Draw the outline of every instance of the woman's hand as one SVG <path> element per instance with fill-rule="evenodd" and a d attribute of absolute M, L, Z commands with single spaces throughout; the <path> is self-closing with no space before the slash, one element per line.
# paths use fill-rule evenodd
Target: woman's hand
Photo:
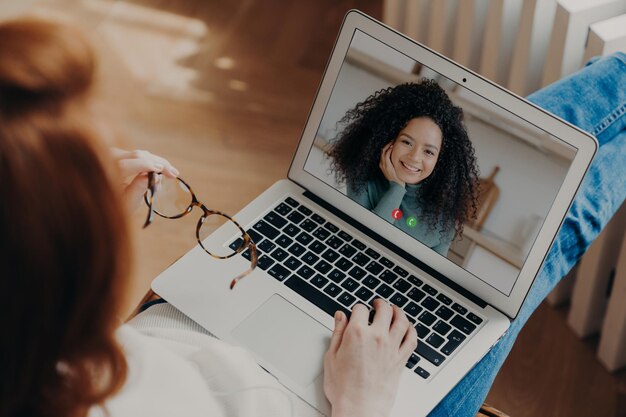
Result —
<path fill-rule="evenodd" d="M 178 170 L 164 158 L 155 155 L 143 150 L 128 151 L 117 148 L 111 148 L 111 154 L 113 158 L 117 163 L 123 179 L 124 195 L 128 207 L 131 212 L 138 208 L 148 185 L 148 172 L 154 172 L 161 173 L 166 176 L 172 178 L 176 178 L 179 174 Z"/>
<path fill-rule="evenodd" d="M 391 154 L 393 147 L 393 142 L 390 142 L 382 149 L 380 158 L 379 167 L 387 180 L 391 182 L 395 182 L 399 184 L 404 187 L 405 183 L 399 179 L 391 160 Z"/>
<path fill-rule="evenodd" d="M 331 339 L 330 346 L 324 357 L 324 389 L 326 396 L 331 404 L 333 417 L 384 417 L 389 415 L 395 399 L 401 373 L 407 361 L 417 345 L 417 333 L 402 310 L 396 306 L 392 306 L 382 299 L 374 300 L 375 315 L 372 324 L 368 325 L 369 309 L 363 304 L 354 305 L 349 323 L 344 313 L 338 311 L 335 316 L 335 328 Z"/>

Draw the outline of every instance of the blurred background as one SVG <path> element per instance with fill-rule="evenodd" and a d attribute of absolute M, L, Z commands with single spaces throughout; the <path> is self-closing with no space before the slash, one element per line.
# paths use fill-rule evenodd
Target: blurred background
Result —
<path fill-rule="evenodd" d="M 233 214 L 274 182 L 285 176 L 345 12 L 356 7 L 523 96 L 578 69 L 588 57 L 626 48 L 626 0 L 232 0 L 3 0 L 0 4 L 0 20 L 27 13 L 68 21 L 83 28 L 97 49 L 100 60 L 101 113 L 116 133 L 117 142 L 128 148 L 146 149 L 170 159 L 206 206 Z M 487 401 L 511 416 L 626 416 L 626 255 L 623 243 L 626 218 L 623 208 L 571 275 L 531 317 L 496 380 Z M 134 217 L 136 271 L 143 283 L 133 296 L 139 301 L 152 279 L 195 245 L 195 215 L 175 221 L 158 220 L 148 229 L 140 230 L 146 213 L 141 208 Z M 511 230 L 512 239 L 522 239 L 521 230 Z M 505 179 L 495 175 L 493 184 L 502 186 Z"/>

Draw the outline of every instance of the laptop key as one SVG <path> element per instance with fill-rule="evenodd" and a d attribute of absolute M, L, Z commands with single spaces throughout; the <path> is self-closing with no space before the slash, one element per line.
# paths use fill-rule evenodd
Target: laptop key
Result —
<path fill-rule="evenodd" d="M 273 258 L 279 261 L 282 261 L 290 255 L 287 252 L 280 248 L 278 248 L 272 252 L 271 255 Z"/>
<path fill-rule="evenodd" d="M 289 252 L 295 256 L 299 257 L 301 255 L 305 252 L 306 252 L 306 249 L 304 247 L 297 243 L 295 243 L 290 247 L 288 248 L 288 252 Z"/>
<path fill-rule="evenodd" d="M 311 219 L 307 219 L 300 223 L 300 227 L 306 231 L 308 232 L 312 232 L 318 227 L 317 223 L 313 222 Z"/>
<path fill-rule="evenodd" d="M 468 335 L 473 332 L 476 328 L 476 325 L 473 324 L 464 318 L 458 315 L 455 315 L 455 316 L 450 322 L 453 326 L 460 330 L 464 333 Z"/>
<path fill-rule="evenodd" d="M 430 375 L 430 373 L 422 368 L 418 366 L 414 371 L 416 374 L 425 379 L 427 379 Z"/>
<path fill-rule="evenodd" d="M 324 288 L 323 291 L 328 294 L 332 297 L 335 297 L 342 292 L 342 289 L 336 284 L 331 282 L 331 283 Z"/>
<path fill-rule="evenodd" d="M 352 279 L 353 278 L 349 278 L 347 279 L 341 283 L 341 287 L 350 292 L 354 292 L 359 286 L 358 282 Z"/>
<path fill-rule="evenodd" d="M 412 288 L 407 295 L 409 295 L 407 296 L 413 300 L 413 301 L 418 302 L 423 299 L 426 295 L 424 292 L 419 289 L 415 288 Z"/>
<path fill-rule="evenodd" d="M 326 248 L 326 246 L 322 243 L 316 240 L 312 242 L 308 247 L 310 250 L 317 254 L 321 254 Z"/>
<path fill-rule="evenodd" d="M 286 225 L 287 224 L 287 220 L 286 220 L 281 216 L 277 213 L 273 211 L 271 211 L 265 215 L 263 219 L 275 227 L 279 229 Z"/>
<path fill-rule="evenodd" d="M 380 274 L 379 278 L 385 282 L 389 284 L 393 283 L 397 278 L 398 277 L 396 274 L 389 270 L 385 270 L 382 274 Z"/>
<path fill-rule="evenodd" d="M 301 277 L 305 279 L 309 279 L 310 277 L 314 275 L 315 271 L 311 268 L 305 265 L 298 269 L 297 274 Z"/>
<path fill-rule="evenodd" d="M 291 275 L 291 272 L 286 268 L 279 264 L 276 264 L 268 270 L 268 273 L 273 277 L 279 281 L 283 281 Z"/>
<path fill-rule="evenodd" d="M 365 303 L 366 303 L 370 300 L 374 293 L 366 288 L 362 286 L 355 292 L 355 294 L 359 299 Z"/>
<path fill-rule="evenodd" d="M 257 266 L 263 270 L 267 270 L 271 265 L 275 263 L 275 261 L 266 255 L 263 255 L 258 258 L 257 262 Z"/>
<path fill-rule="evenodd" d="M 403 280 L 397 280 L 393 285 L 393 286 L 398 292 L 402 293 L 406 293 L 411 287 L 411 285 L 407 282 Z"/>
<path fill-rule="evenodd" d="M 433 298 L 429 296 L 421 302 L 421 305 L 430 311 L 434 311 L 436 309 L 440 306 L 440 303 Z"/>
<path fill-rule="evenodd" d="M 390 299 L 390 302 L 401 308 L 407 303 L 408 299 L 408 298 L 396 292 L 393 295 Z"/>
<path fill-rule="evenodd" d="M 463 315 L 467 314 L 468 310 L 464 307 L 457 303 L 454 303 L 451 308 L 461 315 Z"/>
<path fill-rule="evenodd" d="M 352 295 L 345 291 L 338 297 L 338 301 L 342 304 L 347 307 L 351 307 L 352 305 L 356 300 L 356 298 Z"/>
<path fill-rule="evenodd" d="M 324 277 L 319 274 L 316 274 L 310 281 L 313 285 L 320 289 L 324 287 L 329 281 Z"/>
<path fill-rule="evenodd" d="M 293 271 L 294 271 L 302 265 L 302 262 L 294 257 L 292 256 L 288 258 L 284 263 L 285 266 Z"/>
<path fill-rule="evenodd" d="M 452 300 L 444 294 L 440 293 L 437 297 L 437 300 L 441 301 L 444 304 L 449 306 L 452 302 Z"/>
<path fill-rule="evenodd" d="M 418 342 L 417 348 L 415 350 L 416 353 L 434 365 L 437 366 L 441 365 L 445 359 L 445 357 L 436 351 L 432 348 L 426 343 L 422 343 Z"/>
<path fill-rule="evenodd" d="M 284 203 L 280 203 L 275 209 L 275 211 L 284 216 L 285 215 L 287 215 L 292 209 L 291 207 Z"/>
<path fill-rule="evenodd" d="M 345 272 L 349 270 L 354 264 L 350 261 L 345 258 L 341 257 L 335 264 L 336 267 Z"/>
<path fill-rule="evenodd" d="M 381 282 L 381 281 L 374 277 L 370 275 L 367 275 L 362 281 L 363 285 L 364 285 L 369 288 L 372 289 L 376 288 Z"/>
<path fill-rule="evenodd" d="M 394 267 L 394 263 L 390 260 L 385 257 L 381 257 L 379 261 L 382 264 L 386 267 L 388 268 L 392 268 Z"/>
<path fill-rule="evenodd" d="M 337 235 L 342 239 L 347 242 L 350 242 L 353 238 L 352 236 L 344 231 L 339 231 L 339 233 Z"/>
<path fill-rule="evenodd" d="M 423 310 L 422 307 L 411 301 L 404 308 L 405 313 L 410 316 L 415 317 Z"/>
<path fill-rule="evenodd" d="M 328 273 L 332 268 L 332 265 L 323 260 L 319 261 L 314 267 L 317 271 L 324 275 Z"/>
<path fill-rule="evenodd" d="M 353 239 L 351 243 L 357 250 L 361 251 L 365 250 L 366 246 L 365 244 L 356 239 Z"/>
<path fill-rule="evenodd" d="M 312 234 L 317 238 L 323 241 L 327 239 L 331 234 L 329 231 L 325 229 L 320 227 L 321 228 L 317 228 Z"/>
<path fill-rule="evenodd" d="M 481 324 L 483 320 L 479 317 L 473 313 L 470 312 L 466 317 L 471 321 L 476 324 L 479 325 Z"/>
<path fill-rule="evenodd" d="M 425 341 L 434 347 L 437 348 L 439 347 L 444 343 L 445 339 L 439 335 L 435 333 L 431 333 L 429 337 Z"/>
<path fill-rule="evenodd" d="M 418 287 L 422 285 L 423 283 L 423 281 L 415 276 L 414 275 L 410 275 L 408 278 L 408 281 L 412 283 L 414 285 Z"/>
<path fill-rule="evenodd" d="M 377 288 L 376 288 L 375 292 L 383 298 L 387 299 L 387 298 L 393 294 L 393 289 L 389 286 L 383 283 Z"/>
<path fill-rule="evenodd" d="M 250 249 L 247 249 L 241 253 L 242 256 L 249 261 L 251 261 L 251 256 Z"/>
<path fill-rule="evenodd" d="M 346 243 L 339 249 L 339 253 L 343 255 L 348 258 L 351 258 L 358 251 L 354 247 L 347 243 Z"/>
<path fill-rule="evenodd" d="M 424 338 L 429 334 L 430 330 L 429 328 L 418 322 L 415 328 L 419 338 L 423 339 Z"/>
<path fill-rule="evenodd" d="M 441 348 L 441 352 L 445 354 L 447 356 L 451 355 L 461 343 L 460 341 L 448 340 L 446 344 Z"/>
<path fill-rule="evenodd" d="M 466 336 L 459 332 L 458 330 L 454 329 L 447 337 L 448 340 L 452 340 L 460 343 L 466 339 Z"/>
<path fill-rule="evenodd" d="M 393 271 L 402 277 L 406 277 L 409 275 L 408 271 L 405 270 L 399 266 L 397 266 L 393 268 Z"/>
<path fill-rule="evenodd" d="M 357 266 L 354 266 L 348 273 L 350 276 L 358 280 L 360 280 L 367 275 L 366 271 L 361 268 Z"/>
<path fill-rule="evenodd" d="M 366 255 L 362 253 L 357 253 L 352 259 L 355 263 L 363 267 L 370 261 L 370 258 Z"/>
<path fill-rule="evenodd" d="M 436 321 L 436 317 L 428 311 L 424 311 L 418 318 L 418 320 L 425 324 L 425 325 L 430 326 Z"/>
<path fill-rule="evenodd" d="M 262 220 L 258 222 L 253 226 L 253 229 L 262 235 L 271 239 L 275 239 L 280 233 L 279 230 Z M 255 240 L 254 237 L 253 240 Z"/>
<path fill-rule="evenodd" d="M 312 220 L 321 225 L 325 223 L 326 220 L 318 214 L 314 213 L 311 217 Z"/>
<path fill-rule="evenodd" d="M 449 332 L 452 327 L 448 324 L 440 320 L 433 326 L 433 330 L 440 334 L 440 335 L 444 336 Z"/>
<path fill-rule="evenodd" d="M 342 272 L 336 269 L 333 269 L 332 272 L 329 273 L 328 276 L 332 281 L 336 283 L 340 283 L 346 276 L 345 273 Z"/>
<path fill-rule="evenodd" d="M 310 266 L 315 264 L 319 259 L 319 257 L 311 252 L 309 251 L 308 251 L 299 259 L 301 259 Z"/>
<path fill-rule="evenodd" d="M 301 232 L 296 238 L 296 241 L 306 246 L 307 245 L 313 241 L 313 237 L 309 234 L 305 232 Z"/>
<path fill-rule="evenodd" d="M 365 253 L 370 257 L 374 259 L 378 259 L 380 256 L 380 254 L 374 250 L 370 248 L 369 248 L 365 250 Z"/>
<path fill-rule="evenodd" d="M 331 263 L 335 262 L 340 256 L 337 252 L 331 249 L 327 249 L 322 255 L 322 258 Z"/>
<path fill-rule="evenodd" d="M 280 247 L 285 248 L 289 247 L 293 242 L 293 240 L 289 237 L 284 234 L 282 234 L 282 235 L 275 240 L 275 241 Z"/>
<path fill-rule="evenodd" d="M 328 246 L 334 249 L 337 249 L 343 245 L 343 240 L 342 240 L 336 236 L 331 236 L 326 242 Z"/>
<path fill-rule="evenodd" d="M 419 361 L 420 359 L 421 358 L 413 353 L 412 353 L 409 359 L 406 364 L 406 367 L 410 369 L 412 369 Z"/>
<path fill-rule="evenodd" d="M 422 288 L 424 291 L 434 297 L 435 296 L 438 294 L 438 291 L 434 288 L 427 284 L 424 284 Z"/>
<path fill-rule="evenodd" d="M 436 315 L 445 321 L 449 320 L 454 314 L 454 312 L 450 309 L 442 305 L 439 308 L 435 313 Z"/>
<path fill-rule="evenodd" d="M 300 278 L 295 276 L 293 276 L 285 281 L 285 285 L 293 290 L 301 296 L 320 308 L 331 316 L 334 316 L 335 312 L 339 310 L 343 311 L 349 318 L 351 313 L 352 312 L 341 305 Z"/>
<path fill-rule="evenodd" d="M 305 217 L 304 215 L 296 211 L 292 211 L 287 217 L 287 219 L 288 219 L 295 224 L 299 224 Z"/>
<path fill-rule="evenodd" d="M 268 253 L 275 249 L 277 245 L 267 239 L 265 239 L 259 244 L 257 244 L 257 248 L 264 252 Z"/>
<path fill-rule="evenodd" d="M 369 272 L 374 275 L 378 275 L 382 270 L 383 272 L 384 267 L 377 262 L 375 261 L 371 261 L 366 267 L 365 269 Z"/>
<path fill-rule="evenodd" d="M 291 237 L 295 237 L 297 234 L 301 232 L 301 229 L 300 229 L 296 226 L 292 224 L 289 224 L 282 229 L 283 232 Z"/>
<path fill-rule="evenodd" d="M 295 208 L 296 207 L 300 204 L 297 201 L 290 197 L 287 197 L 286 202 L 286 203 Z"/>
<path fill-rule="evenodd" d="M 234 251 L 239 248 L 242 244 L 243 243 L 243 239 L 242 238 L 238 238 L 229 245 L 229 248 Z M 259 247 L 260 247 L 260 245 L 256 245 Z"/>
<path fill-rule="evenodd" d="M 336 233 L 339 229 L 338 227 L 330 222 L 326 222 L 323 227 L 330 231 L 332 233 Z"/>
<path fill-rule="evenodd" d="M 312 210 L 307 207 L 303 205 L 301 205 L 296 209 L 300 212 L 306 216 L 309 216 L 311 213 L 312 215 Z"/>

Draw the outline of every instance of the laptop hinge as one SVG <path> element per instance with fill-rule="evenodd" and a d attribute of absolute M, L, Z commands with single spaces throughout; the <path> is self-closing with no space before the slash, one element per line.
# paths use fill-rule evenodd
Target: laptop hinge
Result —
<path fill-rule="evenodd" d="M 445 276 L 410 254 L 376 233 L 348 215 L 333 206 L 311 192 L 306 190 L 303 195 L 332 213 L 338 217 L 388 249 L 414 265 L 444 284 L 473 302 L 481 308 L 485 308 L 488 304 L 480 298 Z"/>

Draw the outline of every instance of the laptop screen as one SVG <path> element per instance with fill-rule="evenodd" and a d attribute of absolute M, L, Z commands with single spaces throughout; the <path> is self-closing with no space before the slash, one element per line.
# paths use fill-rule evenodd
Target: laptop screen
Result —
<path fill-rule="evenodd" d="M 356 29 L 304 165 L 304 170 L 382 218 L 430 249 L 433 255 L 445 257 L 503 294 L 509 295 L 576 155 L 575 148 L 405 55 Z"/>

